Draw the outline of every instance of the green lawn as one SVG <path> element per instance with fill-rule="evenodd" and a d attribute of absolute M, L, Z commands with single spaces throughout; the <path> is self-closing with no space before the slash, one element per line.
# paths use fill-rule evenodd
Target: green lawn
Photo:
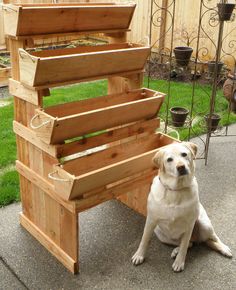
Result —
<path fill-rule="evenodd" d="M 19 181 L 18 176 L 14 169 L 14 164 L 16 157 L 16 152 L 15 137 L 12 131 L 13 109 L 13 103 L 10 99 L 10 104 L 0 108 L 0 206 L 6 205 L 19 199 Z M 99 82 L 88 83 L 51 90 L 51 96 L 43 98 L 45 106 L 55 105 L 55 104 L 95 97 L 106 94 L 107 88 L 107 81 L 97 81 Z M 170 91 L 171 97 L 170 106 L 183 106 L 188 108 L 191 106 L 192 84 L 172 82 Z M 209 105 L 209 95 L 211 90 L 209 86 L 201 87 L 197 86 L 195 92 L 195 98 L 194 109 L 202 114 L 202 116 L 208 111 Z M 227 103 L 221 95 L 222 93 L 219 89 L 217 99 L 219 101 L 216 107 L 216 111 L 219 112 L 222 117 L 221 124 L 225 125 L 228 119 L 227 107 Z M 156 80 L 152 80 L 150 83 L 150 88 L 163 92 L 168 92 L 168 86 L 166 81 Z M 204 133 L 204 128 L 200 125 L 203 119 L 202 117 L 198 117 L 195 122 L 193 135 Z M 188 133 L 188 129 L 179 129 L 181 139 L 185 139 Z M 166 107 L 164 104 L 159 115 L 165 119 L 166 113 Z M 236 122 L 236 115 L 230 114 L 229 119 L 229 123 Z M 143 86 L 147 86 L 147 80 Z"/>

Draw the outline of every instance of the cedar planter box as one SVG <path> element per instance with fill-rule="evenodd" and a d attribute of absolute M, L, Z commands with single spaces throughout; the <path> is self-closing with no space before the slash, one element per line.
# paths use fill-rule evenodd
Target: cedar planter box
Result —
<path fill-rule="evenodd" d="M 0 87 L 7 86 L 8 84 L 8 80 L 11 76 L 11 68 L 4 65 L 0 64 Z"/>
<path fill-rule="evenodd" d="M 39 109 L 36 110 L 36 114 L 31 121 L 31 126 L 39 137 L 48 144 L 62 143 L 64 140 L 94 132 L 137 121 L 156 117 L 157 114 L 164 100 L 164 94 L 148 89 L 137 89 L 129 92 L 99 97 L 91 99 L 73 102 L 65 104 L 54 106 L 47 108 L 43 111 Z"/>
<path fill-rule="evenodd" d="M 150 52 L 150 48 L 142 45 L 126 43 L 120 44 L 113 44 L 94 46 L 86 46 L 74 48 L 40 51 L 28 53 L 23 49 L 19 49 L 20 79 L 23 84 L 33 87 L 40 87 L 38 86 L 50 87 L 62 84 L 71 83 L 94 78 L 103 78 L 107 76 L 122 73 L 143 70 L 148 56 Z"/>
<path fill-rule="evenodd" d="M 12 36 L 25 36 L 45 34 L 68 33 L 111 30 L 128 30 L 134 11 L 136 4 L 124 4 L 124 5 L 108 3 L 104 4 L 93 3 L 85 4 L 24 4 L 4 5 L 4 20 L 5 34 Z"/>
<path fill-rule="evenodd" d="M 48 175 L 53 181 L 56 193 L 65 200 L 77 199 L 81 199 L 91 194 L 94 194 L 121 183 L 125 179 L 135 177 L 139 174 L 141 175 L 148 171 L 155 170 L 152 159 L 160 147 L 161 147 L 177 141 L 176 140 L 161 133 L 155 134 L 143 137 L 136 140 L 125 143 L 85 156 L 72 160 L 66 162 L 62 165 L 54 165 L 54 171 Z"/>

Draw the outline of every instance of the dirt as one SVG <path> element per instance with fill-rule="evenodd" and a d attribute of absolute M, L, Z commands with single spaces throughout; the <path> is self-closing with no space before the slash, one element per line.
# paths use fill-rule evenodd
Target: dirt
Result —
<path fill-rule="evenodd" d="M 10 96 L 9 92 L 8 87 L 0 87 L 0 99 L 9 98 Z"/>
<path fill-rule="evenodd" d="M 149 76 L 153 79 L 171 80 L 179 82 L 192 83 L 195 79 L 197 83 L 204 85 L 212 85 L 213 81 L 213 75 L 206 69 L 197 70 L 195 75 L 194 64 L 190 63 L 188 67 L 184 68 L 185 67 L 178 67 L 173 61 L 173 64 L 170 68 L 170 64 L 168 62 L 164 63 L 161 63 L 154 59 L 155 60 L 149 60 L 146 66 L 146 72 L 147 76 Z M 217 83 L 219 87 L 222 87 L 226 79 L 228 72 L 227 70 L 222 70 L 221 74 L 218 77 Z"/>

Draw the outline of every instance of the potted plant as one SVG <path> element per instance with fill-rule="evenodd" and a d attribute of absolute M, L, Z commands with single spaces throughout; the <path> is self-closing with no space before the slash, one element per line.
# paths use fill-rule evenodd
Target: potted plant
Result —
<path fill-rule="evenodd" d="M 172 121 L 173 126 L 178 127 L 183 127 L 186 120 L 187 116 L 189 112 L 189 110 L 185 108 L 181 107 L 172 107 L 170 110 Z"/>
<path fill-rule="evenodd" d="M 206 123 L 206 124 L 208 131 L 214 132 L 218 127 L 218 125 L 220 121 L 221 118 L 220 115 L 214 113 L 211 115 L 212 114 L 207 114 L 204 116 Z"/>
<path fill-rule="evenodd" d="M 232 13 L 235 7 L 235 4 L 233 3 L 228 3 L 228 1 L 224 0 L 222 2 L 217 4 L 218 9 L 219 19 L 221 21 L 229 21 L 231 18 Z"/>
<path fill-rule="evenodd" d="M 193 50 L 191 47 L 181 46 L 179 46 L 174 48 L 174 52 L 177 65 L 182 66 L 187 66 L 190 60 Z"/>
<path fill-rule="evenodd" d="M 215 66 L 217 66 L 216 72 L 217 76 L 219 75 L 223 67 L 224 63 L 220 61 L 219 60 L 217 64 L 216 61 L 208 61 L 208 72 L 213 75 L 215 71 Z"/>
<path fill-rule="evenodd" d="M 183 29 L 179 31 L 178 29 L 176 32 L 177 37 L 176 40 L 179 40 L 185 44 L 184 46 L 178 46 L 174 48 L 174 52 L 176 60 L 177 65 L 182 66 L 182 67 L 187 66 L 190 60 L 193 50 L 192 46 L 191 48 L 191 43 L 198 38 L 198 35 L 195 30 L 190 31 L 185 27 L 183 27 Z M 201 35 L 200 35 L 201 38 L 205 37 Z"/>

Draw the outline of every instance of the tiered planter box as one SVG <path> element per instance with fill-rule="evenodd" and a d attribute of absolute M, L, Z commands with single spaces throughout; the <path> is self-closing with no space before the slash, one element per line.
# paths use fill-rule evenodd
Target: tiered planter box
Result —
<path fill-rule="evenodd" d="M 81 32 L 116 30 L 128 29 L 135 9 L 135 4 L 128 4 L 122 5 L 111 3 L 102 4 L 94 3 L 89 4 L 23 4 L 5 5 L 4 10 L 5 15 L 6 15 L 4 23 L 6 35 L 15 36 L 43 35 L 47 34 Z"/>
<path fill-rule="evenodd" d="M 22 83 L 29 86 L 38 87 L 42 86 L 51 87 L 63 83 L 75 83 L 82 80 L 87 80 L 93 78 L 103 78 L 109 75 L 133 71 L 141 71 L 144 67 L 145 63 L 150 52 L 150 48 L 135 44 L 126 43 L 122 44 L 114 44 L 95 46 L 84 46 L 76 48 L 42 51 L 34 52 L 30 54 L 22 49 L 19 50 L 20 70 L 20 79 Z"/>
<path fill-rule="evenodd" d="M 10 78 L 11 74 L 11 68 L 0 64 L 0 87 L 7 86 L 8 84 L 8 79 Z"/>
<path fill-rule="evenodd" d="M 6 33 L 8 35 L 11 49 L 12 77 L 10 81 L 10 91 L 15 97 L 15 118 L 13 125 L 16 135 L 18 155 L 16 167 L 20 175 L 20 184 L 22 207 L 20 218 L 21 225 L 25 228 L 73 273 L 77 273 L 79 268 L 78 245 L 78 214 L 105 201 L 116 198 L 130 207 L 145 215 L 147 197 L 152 179 L 158 173 L 152 162 L 152 158 L 159 148 L 176 141 L 170 137 L 156 132 L 160 122 L 158 115 L 165 94 L 142 87 L 143 69 L 150 50 L 148 47 L 126 42 L 126 34 L 136 5 L 130 4 L 123 5 L 111 4 L 29 5 L 4 5 Z M 43 97 L 50 95 L 50 87 L 59 86 L 107 77 L 109 94 L 91 99 L 43 108 Z M 101 46 L 43 51 L 27 50 L 27 45 L 40 35 L 47 38 L 76 33 L 99 31 L 110 35 L 110 44 Z"/>
<path fill-rule="evenodd" d="M 174 141 L 167 136 L 160 134 L 152 134 L 149 138 L 145 137 L 109 148 L 91 155 L 77 158 L 66 162 L 62 165 L 56 165 L 53 172 L 49 175 L 54 181 L 55 189 L 58 194 L 64 199 L 68 200 L 78 198 L 91 191 L 98 189 L 101 191 L 116 182 L 128 177 L 136 176 L 136 174 L 141 174 L 147 170 L 154 170 L 152 162 L 152 159 L 159 148 Z"/>
<path fill-rule="evenodd" d="M 31 128 L 35 130 L 37 136 L 49 144 L 54 144 L 63 142 L 64 140 L 73 138 L 77 136 L 81 136 L 101 130 L 110 128 L 140 120 L 156 117 L 164 98 L 163 94 L 147 89 L 141 89 L 124 93 L 111 95 L 80 101 L 49 107 L 43 110 L 41 109 L 36 109 L 34 116 L 31 121 Z"/>

